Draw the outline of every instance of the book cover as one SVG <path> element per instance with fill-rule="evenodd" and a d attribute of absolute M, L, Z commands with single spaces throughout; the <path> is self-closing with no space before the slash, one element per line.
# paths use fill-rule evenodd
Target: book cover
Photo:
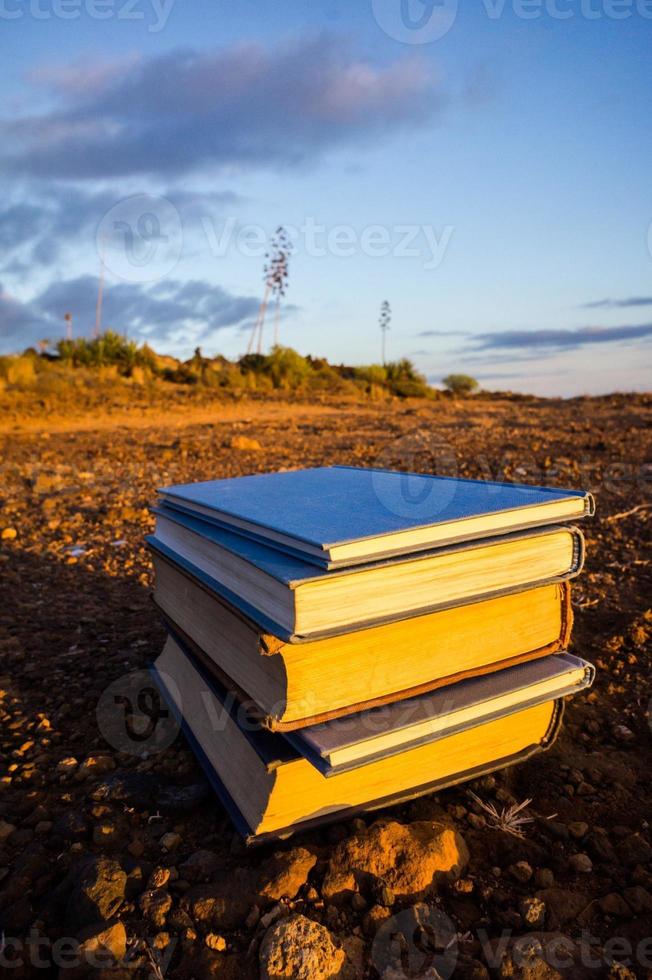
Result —
<path fill-rule="evenodd" d="M 581 517 L 594 512 L 593 497 L 584 491 L 407 473 L 381 469 L 334 466 L 255 475 L 165 487 L 158 491 L 166 504 L 204 517 L 327 567 L 367 561 L 374 557 L 439 545 Z M 494 516 L 494 520 L 479 531 L 469 520 Z M 438 528 L 437 537 L 409 534 L 427 529 Z"/>

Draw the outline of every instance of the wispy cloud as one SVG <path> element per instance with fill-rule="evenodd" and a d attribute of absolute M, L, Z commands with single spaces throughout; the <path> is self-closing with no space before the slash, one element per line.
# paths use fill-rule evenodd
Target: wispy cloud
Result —
<path fill-rule="evenodd" d="M 652 296 L 636 296 L 619 299 L 612 299 L 608 298 L 596 301 L 586 303 L 579 307 L 581 309 L 616 309 L 652 306 Z"/>
<path fill-rule="evenodd" d="M 379 65 L 354 55 L 342 37 L 319 35 L 271 47 L 251 42 L 211 51 L 177 50 L 132 63 L 128 71 L 113 71 L 111 65 L 45 73 L 58 103 L 51 112 L 5 120 L 0 127 L 0 163 L 14 171 L 50 178 L 99 178 L 143 174 L 172 176 L 219 167 L 261 167 L 298 165 L 313 159 L 332 148 L 402 126 L 428 122 L 440 109 L 444 98 L 426 60 L 409 54 L 388 65 Z M 32 74 L 37 83 L 44 75 Z"/>
<path fill-rule="evenodd" d="M 0 206 L 0 274 L 33 273 L 35 268 L 51 266 L 63 258 L 69 248 L 78 253 L 81 247 L 87 251 L 95 249 L 95 236 L 100 221 L 118 202 L 123 195 L 108 190 L 92 191 L 72 185 L 51 183 L 46 188 L 40 181 L 28 181 L 6 196 Z M 202 194 L 182 189 L 172 189 L 163 195 L 177 210 L 185 230 L 197 225 L 202 218 L 215 218 L 227 209 L 230 214 L 243 200 L 234 192 L 214 190 Z"/>
<path fill-rule="evenodd" d="M 415 334 L 416 337 L 423 338 L 451 337 L 452 336 L 467 336 L 471 332 L 464 330 L 435 330 L 431 329 L 429 330 L 425 330 Z"/>
<path fill-rule="evenodd" d="M 140 339 L 171 343 L 177 348 L 208 341 L 221 329 L 246 327 L 257 313 L 259 300 L 251 296 L 239 296 L 200 280 L 179 281 L 167 279 L 152 286 L 130 283 L 114 284 L 105 293 L 103 322 L 104 326 Z M 94 322 L 97 293 L 97 280 L 90 275 L 53 283 L 28 302 L 20 302 L 0 287 L 0 345 L 5 352 L 23 349 L 46 336 L 53 338 L 63 335 L 63 313 L 72 311 L 76 332 L 88 335 Z"/>
<path fill-rule="evenodd" d="M 591 344 L 608 343 L 616 343 L 632 340 L 640 340 L 652 335 L 652 323 L 605 327 L 590 326 L 572 329 L 551 329 L 519 330 L 483 333 L 474 336 L 470 349 L 475 352 L 489 350 L 553 350 L 572 349 Z"/>

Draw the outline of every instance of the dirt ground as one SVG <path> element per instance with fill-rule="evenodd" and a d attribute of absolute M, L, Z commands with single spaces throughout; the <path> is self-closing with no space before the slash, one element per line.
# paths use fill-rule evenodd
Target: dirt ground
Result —
<path fill-rule="evenodd" d="M 64 936 L 80 937 L 90 922 L 78 912 L 80 882 L 101 855 L 128 883 L 101 913 L 120 952 L 126 936 L 130 976 L 258 976 L 261 941 L 273 924 L 296 912 L 325 927 L 336 946 L 346 948 L 348 976 L 376 976 L 383 972 L 374 939 L 379 923 L 424 899 L 454 922 L 459 953 L 452 976 L 652 976 L 652 782 L 650 633 L 652 629 L 650 552 L 652 399 L 617 395 L 602 399 L 446 401 L 375 406 L 239 405 L 203 407 L 199 416 L 83 421 L 6 426 L 0 435 L 1 719 L 5 764 L 0 795 L 0 913 L 5 937 L 45 936 L 42 966 L 19 943 L 8 976 L 58 975 L 51 945 Z M 181 735 L 165 750 L 144 759 L 116 750 L 99 732 L 96 711 L 101 694 L 113 682 L 157 657 L 165 635 L 150 601 L 151 571 L 143 537 L 154 525 L 148 509 L 160 485 L 328 463 L 373 465 L 588 488 L 596 497 L 597 517 L 585 523 L 587 564 L 574 589 L 574 652 L 597 665 L 596 686 L 567 705 L 563 732 L 551 751 L 474 786 L 477 796 L 498 809 L 531 798 L 524 840 L 498 830 L 463 786 L 349 823 L 303 834 L 280 846 L 284 859 L 296 863 L 304 849 L 316 858 L 294 890 L 267 906 L 250 880 L 271 857 L 273 846 L 245 851 L 220 804 L 210 793 Z M 400 898 L 377 888 L 341 906 L 323 899 L 322 879 L 337 846 L 384 816 L 405 825 L 444 816 L 453 821 L 469 847 L 470 862 L 459 881 L 441 881 L 436 894 Z M 536 932 L 585 940 L 599 951 L 595 963 L 555 967 L 491 960 L 486 942 L 502 936 L 515 938 Z M 233 914 L 214 914 L 210 931 L 184 901 L 196 881 L 233 883 Z M 388 976 L 428 976 L 422 955 Z M 111 793 L 114 774 L 132 774 L 131 792 Z M 200 853 L 209 870 L 193 878 L 187 860 Z M 539 918 L 529 911 L 535 899 L 545 906 Z"/>

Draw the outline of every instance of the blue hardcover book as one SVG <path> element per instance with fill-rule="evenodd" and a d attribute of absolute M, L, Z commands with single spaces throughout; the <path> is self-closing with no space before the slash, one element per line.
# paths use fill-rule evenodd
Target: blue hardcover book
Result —
<path fill-rule="evenodd" d="M 549 700 L 532 706 L 524 695 L 511 721 L 499 716 L 469 722 L 464 729 L 452 730 L 442 738 L 407 746 L 398 761 L 390 755 L 370 759 L 353 771 L 346 767 L 327 778 L 304 753 L 311 750 L 290 745 L 286 737 L 260 729 L 232 693 L 195 661 L 176 636 L 170 635 L 163 651 L 152 668 L 153 675 L 213 787 L 239 831 L 251 842 L 282 836 L 316 824 L 349 817 L 362 810 L 375 809 L 474 778 L 525 759 L 551 745 L 559 729 L 563 707 L 561 700 Z M 481 731 L 482 737 L 466 738 L 472 731 Z"/>
<path fill-rule="evenodd" d="M 273 635 L 289 641 L 299 637 L 317 638 L 400 619 L 548 583 L 564 581 L 581 571 L 584 553 L 583 535 L 576 527 L 554 526 L 473 542 L 465 542 L 448 547 L 330 571 L 249 538 L 170 507 L 156 508 L 156 534 L 146 538 L 148 545 L 176 563 Z"/>
<path fill-rule="evenodd" d="M 172 486 L 160 490 L 162 503 L 214 522 L 325 567 L 335 568 L 530 528 L 579 519 L 594 512 L 593 497 L 586 491 L 434 476 L 379 469 L 336 466 L 255 475 Z"/>

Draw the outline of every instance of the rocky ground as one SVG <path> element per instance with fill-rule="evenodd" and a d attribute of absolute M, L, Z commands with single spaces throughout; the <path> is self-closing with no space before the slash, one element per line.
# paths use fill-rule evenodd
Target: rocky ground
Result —
<path fill-rule="evenodd" d="M 2 744 L 6 761 L 0 793 L 0 972 L 10 976 L 181 977 L 351 977 L 652 977 L 652 878 L 650 698 L 650 581 L 650 401 L 640 395 L 564 402 L 496 400 L 368 407 L 342 406 L 319 412 L 300 404 L 269 414 L 257 406 L 168 425 L 163 417 L 134 427 L 103 424 L 75 431 L 38 424 L 1 435 L 0 520 Z M 597 495 L 598 516 L 587 525 L 588 565 L 575 589 L 575 650 L 599 668 L 594 689 L 567 706 L 564 731 L 553 749 L 520 767 L 386 811 L 298 836 L 278 845 L 245 850 L 180 735 L 164 750 L 142 758 L 104 739 L 96 710 L 107 687 L 156 657 L 165 636 L 149 600 L 152 576 L 142 537 L 153 526 L 148 508 L 159 485 L 325 462 L 377 464 L 588 487 Z M 502 828 L 496 814 L 529 799 L 522 839 Z"/>

